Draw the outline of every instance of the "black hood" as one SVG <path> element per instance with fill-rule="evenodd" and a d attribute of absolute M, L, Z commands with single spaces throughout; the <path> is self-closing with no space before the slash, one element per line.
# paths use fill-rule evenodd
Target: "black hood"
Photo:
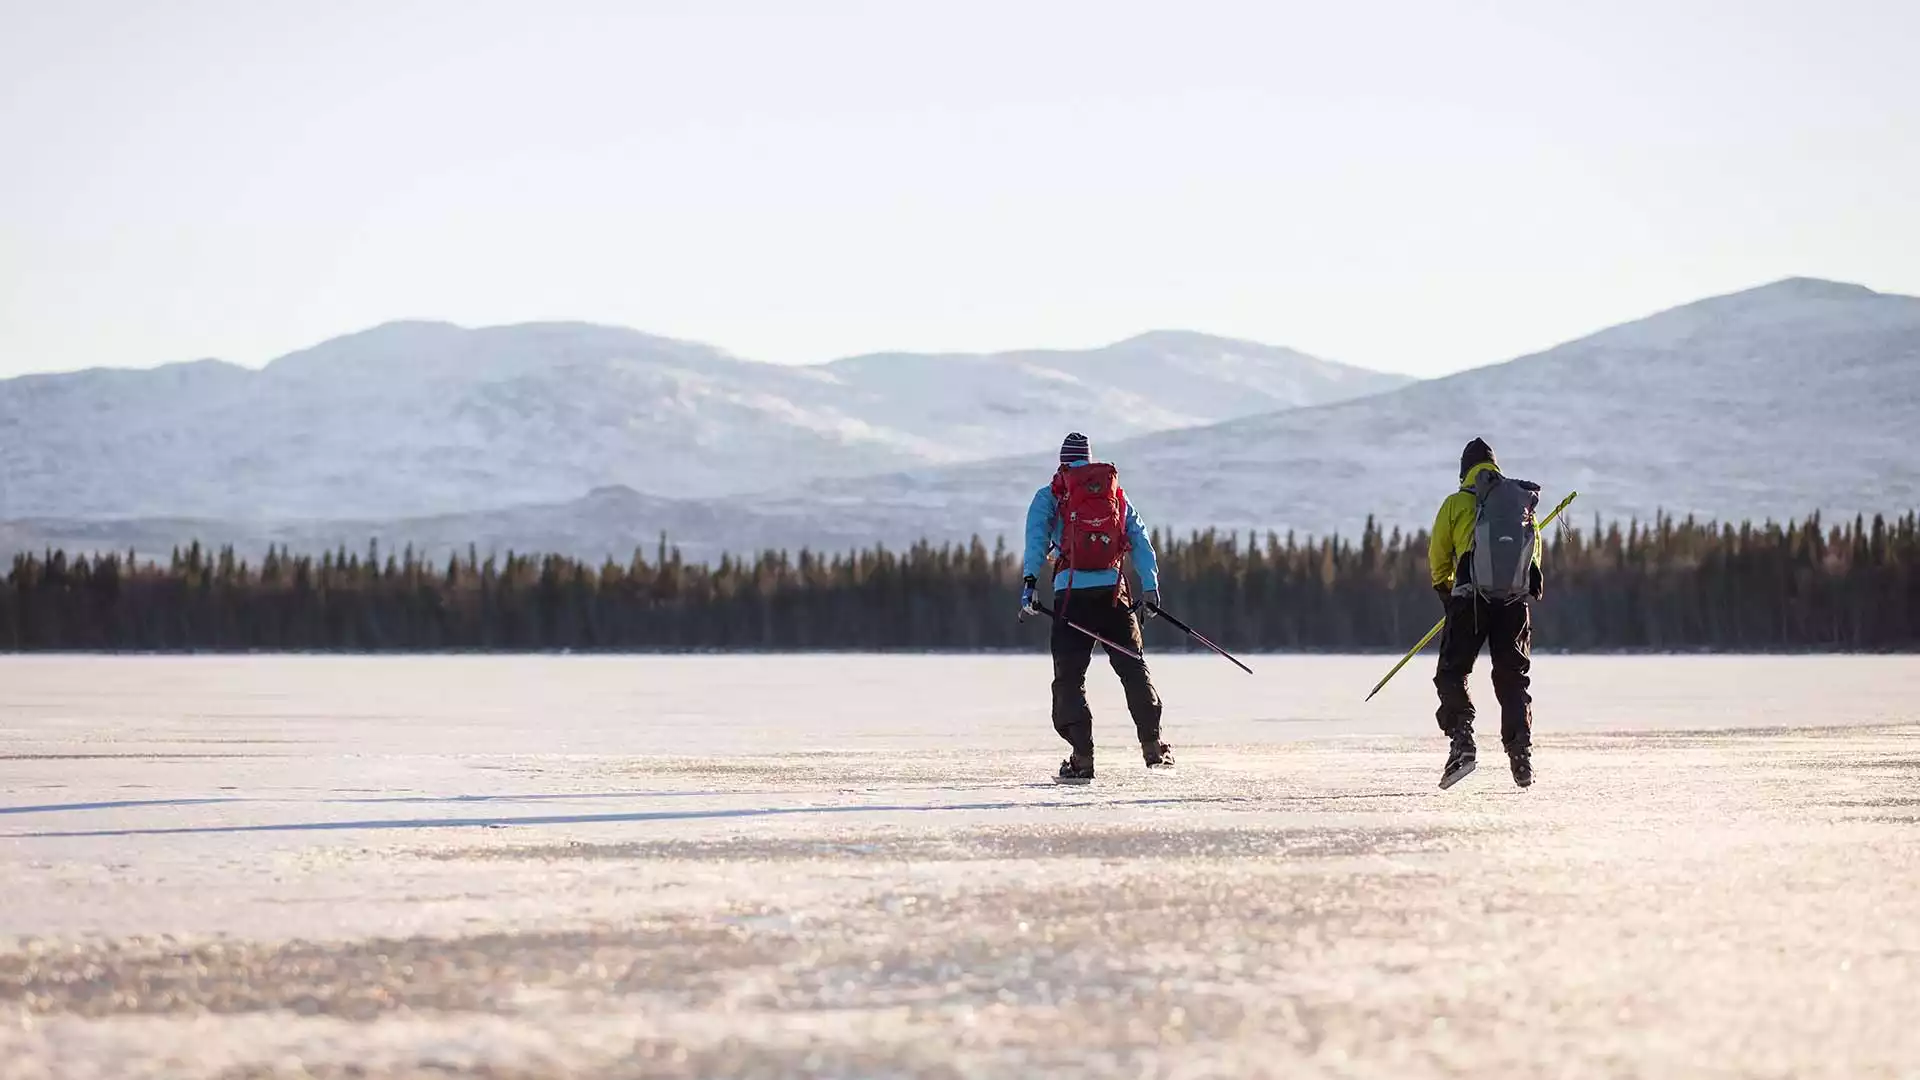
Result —
<path fill-rule="evenodd" d="M 1491 464 L 1498 470 L 1498 464 L 1492 447 L 1481 438 L 1476 437 L 1463 448 L 1460 460 L 1460 476 L 1463 482 L 1468 472 L 1475 466 L 1482 464 Z"/>

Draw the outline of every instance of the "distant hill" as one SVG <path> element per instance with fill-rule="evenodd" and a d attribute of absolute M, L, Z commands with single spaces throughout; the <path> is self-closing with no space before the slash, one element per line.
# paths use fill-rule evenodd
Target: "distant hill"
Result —
<path fill-rule="evenodd" d="M 551 505 L 423 520 L 302 525 L 301 537 L 362 547 L 367 539 L 558 550 L 624 558 L 665 530 L 694 557 L 770 546 L 844 548 L 917 539 L 1018 538 L 1027 501 L 1054 468 L 1054 442 L 1070 426 L 1090 431 L 1098 451 L 1119 463 L 1126 486 L 1152 524 L 1350 534 L 1372 513 L 1388 526 L 1423 527 L 1455 482 L 1459 448 L 1475 434 L 1490 439 L 1510 473 L 1542 482 L 1551 500 L 1576 487 L 1583 493 L 1573 518 L 1650 518 L 1659 510 L 1732 520 L 1901 511 L 1920 505 L 1920 300 L 1826 281 L 1795 279 L 1679 307 L 1527 357 L 1344 402 L 1114 441 L 1094 419 L 1062 418 L 1039 447 L 990 461 L 778 486 L 750 499 L 665 499 L 613 488 Z M 72 522 L 16 523 L 0 547 L 74 535 Z M 102 540 L 145 528 L 154 537 L 184 537 L 177 528 L 138 523 L 88 527 Z M 259 544 L 264 534 L 256 527 L 201 524 L 202 532 Z"/>
<path fill-rule="evenodd" d="M 1832 282 L 1794 279 L 1687 305 L 1519 359 L 1361 399 L 1104 444 L 1142 510 L 1163 525 L 1320 533 L 1357 530 L 1370 513 L 1389 525 L 1425 526 L 1456 477 L 1459 448 L 1476 434 L 1489 438 L 1512 474 L 1540 481 L 1552 494 L 1579 489 L 1578 517 L 1651 517 L 1660 510 L 1729 519 L 1904 510 L 1920 504 L 1920 300 Z M 1034 454 L 993 462 L 848 482 L 823 481 L 761 506 L 767 513 L 798 514 L 808 507 L 829 508 L 838 531 L 895 540 L 911 533 L 910 523 L 944 519 L 954 532 L 1015 533 L 1027 498 L 1053 466 L 1047 454 Z"/>
<path fill-rule="evenodd" d="M 440 323 L 396 323 L 337 339 L 275 361 L 259 372 L 211 360 L 142 371 L 101 370 L 0 380 L 0 519 L 196 517 L 269 524 L 463 513 L 576 498 L 617 484 L 660 497 L 710 497 L 796 486 L 813 479 L 965 461 L 1054 444 L 1069 422 L 1131 435 L 1386 390 L 1409 381 L 1272 347 L 1187 333 L 1152 333 L 1100 349 L 969 356 L 885 355 L 800 367 L 748 362 L 711 348 L 618 328 L 576 324 L 534 324 L 470 330 Z"/>
<path fill-rule="evenodd" d="M 74 551 L 129 551 L 163 559 L 171 549 L 192 543 L 230 544 L 252 557 L 275 545 L 309 553 L 344 549 L 364 557 L 370 541 L 396 555 L 408 546 L 438 561 L 476 546 L 480 552 L 563 552 L 597 560 L 609 556 L 625 562 L 636 549 L 653 558 L 663 531 L 671 531 L 672 543 L 691 561 L 716 561 L 728 551 L 776 547 L 796 542 L 795 522 L 742 508 L 700 501 L 662 499 L 617 486 L 598 489 L 577 500 L 390 521 L 366 520 L 247 522 L 200 518 L 78 519 L 26 519 L 0 523 L 0 554 L 56 548 Z"/>

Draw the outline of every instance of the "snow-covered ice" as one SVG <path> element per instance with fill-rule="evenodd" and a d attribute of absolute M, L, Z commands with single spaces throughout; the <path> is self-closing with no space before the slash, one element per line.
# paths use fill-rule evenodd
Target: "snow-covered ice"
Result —
<path fill-rule="evenodd" d="M 1253 679 L 1208 656 L 1157 659 L 1179 770 L 1141 770 L 1113 679 L 1092 672 L 1103 775 L 1090 788 L 1055 787 L 1044 658 L 819 656 L 650 658 L 0 658 L 0 1080 L 61 1077 L 534 1076 L 1914 1076 L 1920 1061 L 1920 663 L 1910 658 L 1539 658 L 1538 787 L 1511 788 L 1486 714 L 1481 772 L 1447 794 L 1434 789 L 1444 744 L 1431 729 L 1430 660 L 1412 666 L 1370 705 L 1359 700 L 1393 658 L 1257 658 Z"/>

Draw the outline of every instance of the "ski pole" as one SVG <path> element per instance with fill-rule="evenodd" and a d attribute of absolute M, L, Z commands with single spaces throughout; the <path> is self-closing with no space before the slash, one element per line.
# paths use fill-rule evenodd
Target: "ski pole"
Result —
<path fill-rule="evenodd" d="M 1040 613 L 1063 623 L 1109 649 L 1120 653 L 1138 661 L 1144 661 L 1143 655 L 1138 651 L 1110 640 L 1070 620 L 1059 617 L 1049 608 L 1035 599 L 1034 607 Z"/>
<path fill-rule="evenodd" d="M 1444 616 L 1375 686 L 1365 700 L 1370 701 L 1386 684 L 1393 677 L 1438 635 L 1445 626 Z"/>
<path fill-rule="evenodd" d="M 1240 661 L 1230 653 L 1188 625 L 1166 612 L 1156 604 L 1142 602 L 1143 605 L 1176 629 L 1185 633 L 1202 645 L 1223 657 L 1250 675 L 1254 674 L 1252 669 Z"/>
<path fill-rule="evenodd" d="M 1447 620 L 1443 617 L 1373 688 L 1365 700 L 1370 701 L 1391 679 L 1442 631 Z M 1577 497 L 1578 491 L 1569 494 L 1538 526 L 1538 532 L 1544 534 L 1546 529 Z"/>

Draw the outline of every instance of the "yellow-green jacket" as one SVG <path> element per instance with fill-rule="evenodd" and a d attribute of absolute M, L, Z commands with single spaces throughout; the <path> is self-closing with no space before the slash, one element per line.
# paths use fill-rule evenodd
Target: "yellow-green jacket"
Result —
<path fill-rule="evenodd" d="M 1432 584 L 1436 587 L 1453 585 L 1459 560 L 1472 548 L 1476 511 L 1476 500 L 1473 489 L 1476 478 L 1483 472 L 1497 471 L 1496 465 L 1489 462 L 1473 465 L 1462 480 L 1460 490 L 1447 497 L 1438 511 L 1431 533 L 1429 559 Z M 1535 544 L 1534 565 L 1539 566 L 1541 544 Z"/>

